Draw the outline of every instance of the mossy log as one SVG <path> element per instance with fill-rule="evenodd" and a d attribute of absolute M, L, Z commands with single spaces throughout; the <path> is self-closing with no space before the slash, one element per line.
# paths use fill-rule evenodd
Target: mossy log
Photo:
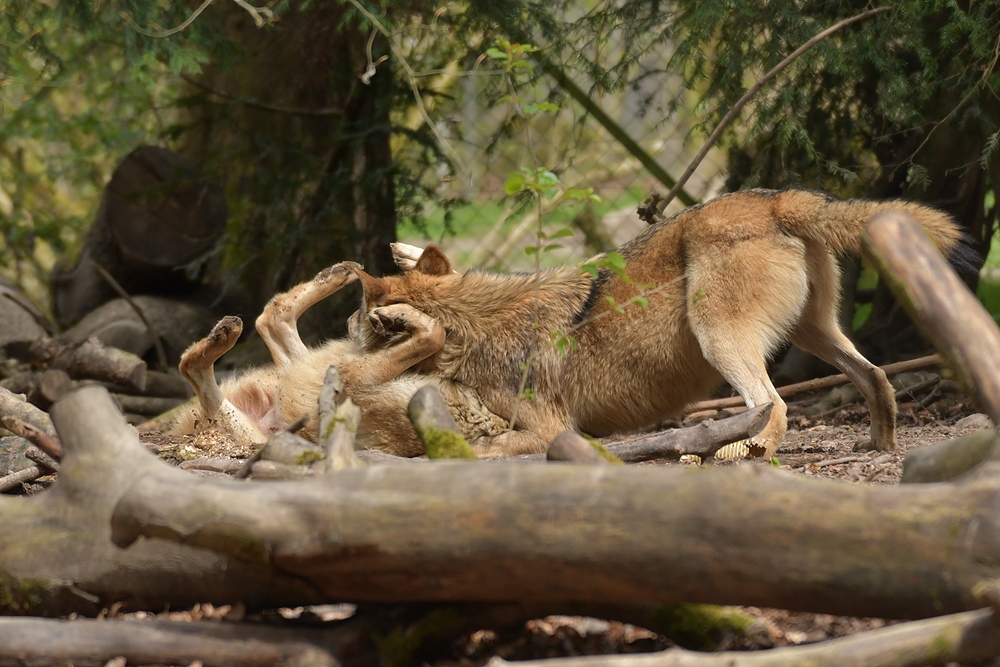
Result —
<path fill-rule="evenodd" d="M 162 468 L 183 476 L 146 451 L 121 416 L 106 389 L 95 385 L 77 389 L 83 395 L 100 394 L 99 402 L 64 400 L 53 406 L 53 420 L 62 434 L 63 456 L 57 481 L 46 492 L 29 497 L 0 496 L 0 609 L 1 613 L 59 615 L 74 612 L 90 615 L 119 600 L 129 607 L 161 609 L 167 606 L 176 608 L 202 601 L 224 604 L 242 601 L 250 607 L 294 605 L 322 601 L 324 597 L 304 583 L 270 568 L 233 560 L 225 555 L 165 542 L 148 541 L 124 552 L 110 541 L 110 519 L 116 503 L 146 470 Z"/>
<path fill-rule="evenodd" d="M 995 424 L 1000 423 L 1000 339 L 1000 330 L 982 305 L 951 268 L 942 255 L 911 216 L 901 212 L 887 212 L 874 217 L 867 227 L 862 242 L 863 254 L 878 270 L 895 295 L 922 332 L 936 347 L 947 364 L 956 374 L 964 389 L 972 396 Z"/>
<path fill-rule="evenodd" d="M 593 602 L 631 604 L 688 602 L 755 605 L 885 617 L 926 616 L 978 606 L 970 590 L 977 582 L 1000 574 L 1000 481 L 986 474 L 960 483 L 892 488 L 819 481 L 752 464 L 713 470 L 662 469 L 653 467 L 453 463 L 416 466 L 377 466 L 338 471 L 314 480 L 262 484 L 194 478 L 146 455 L 118 414 L 103 387 L 83 387 L 55 404 L 52 415 L 64 441 L 63 479 L 114 449 L 122 462 L 115 474 L 130 477 L 111 518 L 114 543 L 127 547 L 118 560 L 165 553 L 168 540 L 219 552 L 266 576 L 295 578 L 325 600 L 386 602 L 473 601 Z M 128 598 L 155 586 L 155 576 L 116 591 Z M 47 496 L 58 500 L 60 480 Z"/>

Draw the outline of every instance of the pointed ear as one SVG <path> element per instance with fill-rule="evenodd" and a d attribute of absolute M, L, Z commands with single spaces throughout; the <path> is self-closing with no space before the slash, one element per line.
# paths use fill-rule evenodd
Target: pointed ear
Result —
<path fill-rule="evenodd" d="M 432 243 L 427 245 L 420 257 L 417 261 L 414 270 L 421 273 L 434 276 L 442 276 L 452 273 L 452 267 L 450 262 L 441 249 L 435 244 Z"/>
<path fill-rule="evenodd" d="M 389 289 L 387 285 L 383 280 L 373 277 L 362 270 L 358 269 L 357 272 L 361 279 L 364 293 L 363 297 L 366 304 L 376 304 L 381 300 L 389 293 Z"/>

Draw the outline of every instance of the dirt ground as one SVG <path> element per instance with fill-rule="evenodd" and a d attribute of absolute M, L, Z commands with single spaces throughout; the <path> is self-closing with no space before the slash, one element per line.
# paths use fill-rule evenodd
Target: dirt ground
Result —
<path fill-rule="evenodd" d="M 781 468 L 792 473 L 840 480 L 846 483 L 899 484 L 903 462 L 909 450 L 991 427 L 989 420 L 947 380 L 937 383 L 934 373 L 911 374 L 899 382 L 898 447 L 889 453 L 854 451 L 854 445 L 868 434 L 868 410 L 850 391 L 828 391 L 789 400 L 789 431 L 777 457 Z M 428 662 L 439 667 L 479 667 L 495 655 L 512 660 L 578 655 L 657 651 L 674 645 L 673 640 L 645 629 L 609 620 L 567 616 L 553 616 L 529 621 L 519 632 L 500 635 L 489 627 L 454 640 L 451 646 Z M 846 617 L 739 606 L 731 609 L 749 622 L 743 631 L 714 635 L 709 644 L 717 650 L 747 650 L 811 643 L 882 627 L 892 620 Z M 171 438 L 147 433 L 143 439 L 156 443 L 163 458 L 196 470 L 201 459 L 223 456 L 243 458 L 249 453 L 232 447 L 223 434 L 209 433 L 195 439 Z M 350 604 L 319 608 L 278 610 L 270 616 L 286 622 L 330 623 L 350 615 Z M 188 611 L 170 613 L 171 618 L 226 618 L 243 611 L 204 605 Z M 703 465 L 774 465 L 763 461 L 731 460 Z M 700 465 L 696 462 L 658 462 L 651 465 Z M 924 385 L 923 389 L 910 395 L 902 388 Z M 845 400 L 845 406 L 828 405 Z M 680 422 L 687 425 L 699 419 Z"/>

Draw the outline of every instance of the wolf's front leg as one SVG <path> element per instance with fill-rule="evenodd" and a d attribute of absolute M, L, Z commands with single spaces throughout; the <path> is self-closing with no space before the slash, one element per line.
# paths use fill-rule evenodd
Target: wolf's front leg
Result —
<path fill-rule="evenodd" d="M 377 335 L 387 340 L 386 347 L 366 352 L 354 361 L 341 364 L 340 370 L 348 386 L 373 386 L 391 381 L 407 370 L 441 350 L 445 342 L 445 330 L 431 317 L 407 304 L 393 304 L 374 309 L 367 315 L 366 322 Z"/>
<path fill-rule="evenodd" d="M 297 285 L 286 292 L 275 296 L 268 303 L 256 321 L 256 329 L 267 346 L 277 367 L 281 369 L 287 367 L 293 360 L 306 354 L 308 350 L 299 335 L 297 328 L 297 320 L 308 308 L 357 280 L 359 276 L 357 272 L 362 267 L 354 262 L 342 262 L 320 271 L 312 280 Z"/>

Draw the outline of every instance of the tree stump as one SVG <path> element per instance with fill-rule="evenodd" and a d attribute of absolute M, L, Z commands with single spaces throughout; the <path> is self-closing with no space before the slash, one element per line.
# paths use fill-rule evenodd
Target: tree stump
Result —
<path fill-rule="evenodd" d="M 105 190 L 97 215 L 72 268 L 60 267 L 53 271 L 52 280 L 54 313 L 60 326 L 67 326 L 118 294 L 93 266 L 101 266 L 130 294 L 155 294 L 178 295 L 188 293 L 199 286 L 204 262 L 220 240 L 226 224 L 227 210 L 221 188 L 203 181 L 196 165 L 187 158 L 162 148 L 143 145 L 131 152 L 117 168 Z"/>

